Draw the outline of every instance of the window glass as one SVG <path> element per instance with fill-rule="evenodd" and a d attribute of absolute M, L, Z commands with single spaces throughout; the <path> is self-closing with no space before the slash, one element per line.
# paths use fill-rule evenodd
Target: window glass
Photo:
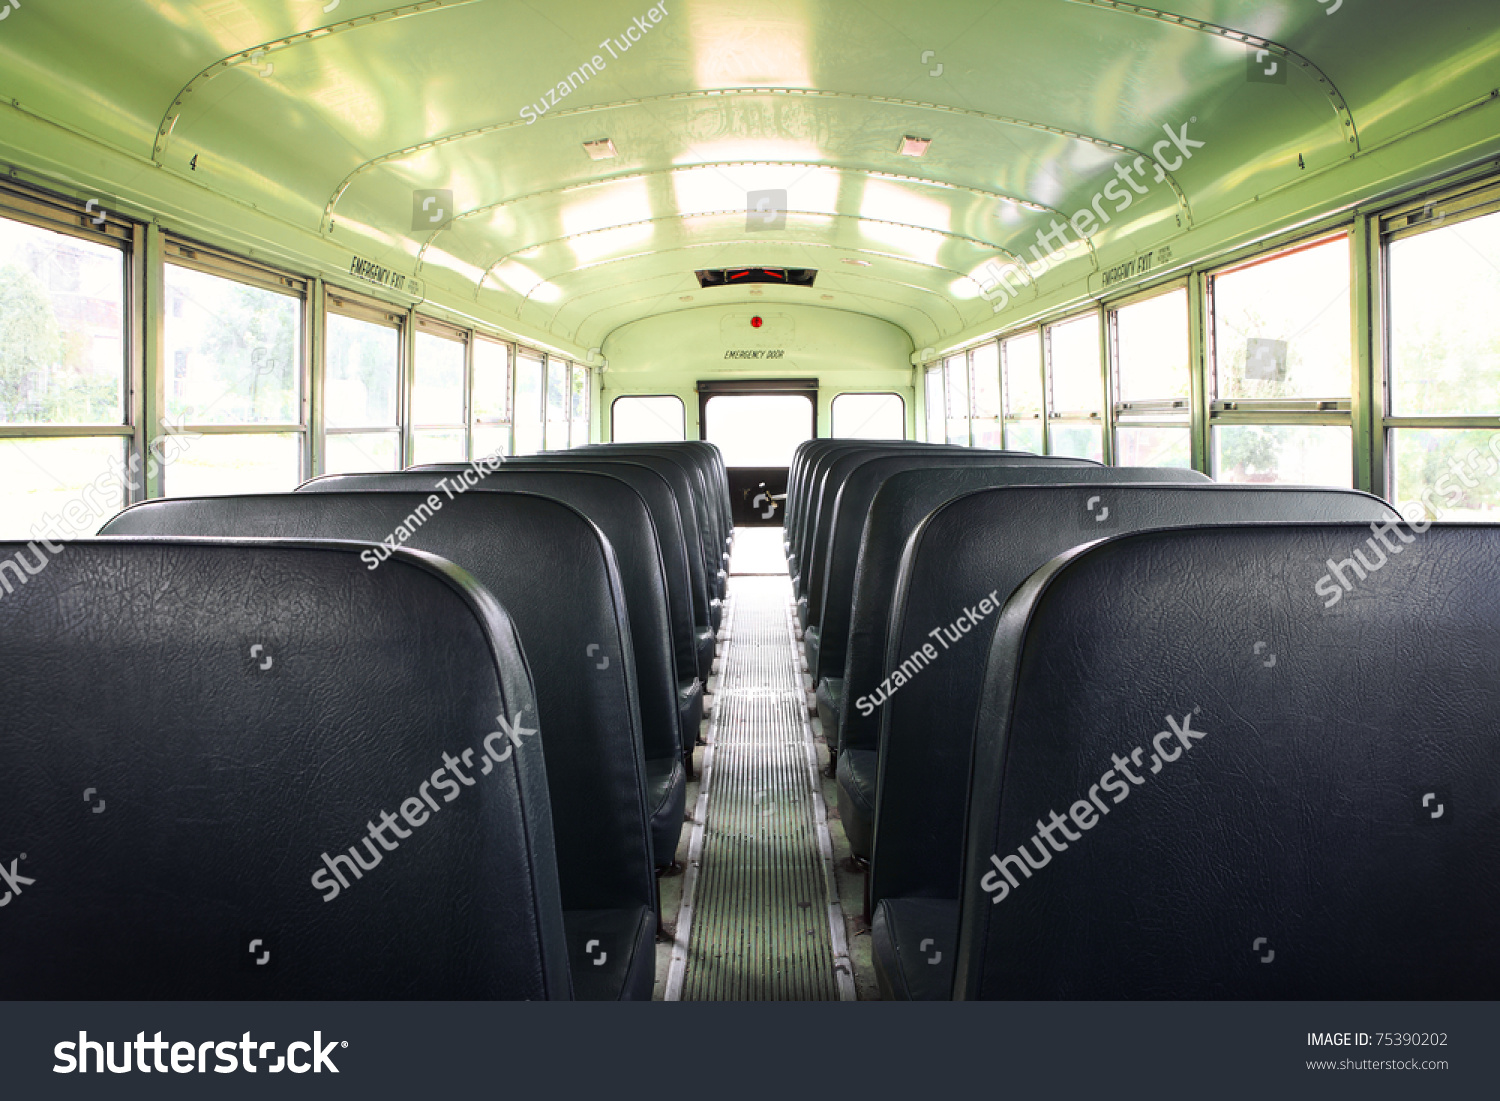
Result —
<path fill-rule="evenodd" d="M 998 418 L 1001 414 L 1001 397 L 998 344 L 992 342 L 981 345 L 970 352 L 970 361 L 972 380 L 971 403 L 971 415 L 977 419 Z"/>
<path fill-rule="evenodd" d="M 54 437 L 50 438 L 0 439 L 0 485 L 4 485 L 4 509 L 0 511 L 0 539 L 28 541 L 37 537 L 89 537 L 126 505 L 126 437 Z M 131 474 L 129 479 L 139 481 L 139 474 Z"/>
<path fill-rule="evenodd" d="M 1346 236 L 1213 276 L 1214 352 L 1218 399 L 1313 400 L 1349 399 L 1351 388 L 1350 248 Z"/>
<path fill-rule="evenodd" d="M 968 368 L 966 356 L 960 355 L 947 358 L 944 363 L 945 391 L 947 400 L 946 443 L 968 445 L 970 441 L 969 422 Z"/>
<path fill-rule="evenodd" d="M 945 438 L 945 396 L 943 390 L 943 374 L 941 368 L 934 367 L 927 370 L 924 375 L 926 432 L 925 436 L 926 442 L 943 442 Z"/>
<path fill-rule="evenodd" d="M 544 363 L 542 357 L 535 353 L 519 351 L 516 358 L 515 408 L 514 415 L 515 455 L 535 454 L 543 449 L 542 403 L 544 383 Z"/>
<path fill-rule="evenodd" d="M 472 397 L 473 432 L 473 457 L 511 454 L 511 382 L 510 349 L 508 345 L 477 337 L 473 346 L 474 373 Z"/>
<path fill-rule="evenodd" d="M 835 396 L 831 404 L 832 437 L 837 438 L 888 440 L 905 439 L 905 410 L 902 398 L 894 394 L 871 394 L 846 393 Z"/>
<path fill-rule="evenodd" d="M 547 369 L 546 417 L 549 422 L 566 422 L 569 418 L 569 399 L 570 393 L 569 362 L 556 358 L 548 358 Z"/>
<path fill-rule="evenodd" d="M 461 429 L 419 429 L 413 431 L 413 465 L 465 461 L 465 432 Z"/>
<path fill-rule="evenodd" d="M 1217 425 L 1211 430 L 1215 479 L 1222 482 L 1247 483 L 1274 483 L 1352 487 L 1352 430 L 1347 426 L 1295 425 Z"/>
<path fill-rule="evenodd" d="M 1500 432 L 1484 429 L 1392 428 L 1389 433 L 1391 470 L 1393 475 L 1390 498 L 1407 518 L 1451 521 L 1500 521 Z"/>
<path fill-rule="evenodd" d="M 326 320 L 326 354 L 325 415 L 328 428 L 352 428 L 395 427 L 397 423 L 397 402 L 400 334 L 399 330 L 347 316 L 329 313 Z"/>
<path fill-rule="evenodd" d="M 977 347 L 970 352 L 971 398 L 971 442 L 974 447 L 998 449 L 1002 446 L 1001 425 L 1001 410 L 1002 398 L 1000 378 L 1000 356 L 998 343 L 992 342 Z"/>
<path fill-rule="evenodd" d="M 1004 373 L 1004 412 L 1008 419 L 1037 416 L 1042 412 L 1041 336 L 1036 329 L 1002 341 Z"/>
<path fill-rule="evenodd" d="M 1022 451 L 1041 455 L 1044 445 L 1043 428 L 1040 422 L 1035 420 L 1005 422 L 1005 449 L 1013 451 Z"/>
<path fill-rule="evenodd" d="M 1189 396 L 1189 322 L 1187 289 L 1179 289 L 1121 307 L 1114 312 L 1116 366 L 1119 402 L 1187 400 Z"/>
<path fill-rule="evenodd" d="M 585 367 L 575 364 L 572 373 L 572 426 L 570 436 L 570 446 L 575 447 L 586 445 L 589 441 L 590 371 Z"/>
<path fill-rule="evenodd" d="M 814 407 L 811 399 L 800 395 L 774 394 L 723 394 L 710 397 L 705 406 L 705 439 L 721 448 L 726 467 L 788 467 L 797 445 L 812 437 Z"/>
<path fill-rule="evenodd" d="M 462 342 L 419 331 L 416 337 L 412 395 L 412 424 L 420 426 L 462 426 L 464 421 L 465 346 Z"/>
<path fill-rule="evenodd" d="M 192 425 L 299 424 L 301 419 L 300 327 L 302 302 L 299 298 L 168 263 L 165 267 L 166 316 L 165 321 L 166 402 L 168 419 Z"/>
<path fill-rule="evenodd" d="M 1115 465 L 1124 466 L 1178 467 L 1187 468 L 1191 466 L 1191 444 L 1189 428 L 1120 425 L 1117 429 Z"/>
<path fill-rule="evenodd" d="M 1500 263 L 1500 214 L 1491 214 L 1393 241 L 1388 247 L 1391 413 L 1398 416 L 1500 414 Z"/>
<path fill-rule="evenodd" d="M 1100 360 L 1099 319 L 1096 313 L 1089 314 L 1048 327 L 1049 374 L 1051 386 L 1051 410 L 1058 413 L 1071 414 L 1104 413 L 1104 391 Z"/>
<path fill-rule="evenodd" d="M 115 248 L 0 218 L 0 424 L 125 424 L 124 253 Z"/>
<path fill-rule="evenodd" d="M 1103 462 L 1103 425 L 1057 421 L 1050 425 L 1051 448 L 1050 453 L 1054 455 L 1089 459 L 1099 462 Z"/>
<path fill-rule="evenodd" d="M 202 435 L 166 465 L 165 489 L 170 496 L 197 496 L 288 492 L 295 489 L 301 479 L 301 435 L 294 433 L 270 434 L 228 434 Z"/>
<path fill-rule="evenodd" d="M 627 396 L 615 399 L 611 406 L 611 440 L 618 442 L 641 443 L 685 440 L 686 436 L 684 403 L 676 396 Z"/>
<path fill-rule="evenodd" d="M 396 470 L 399 466 L 399 431 L 361 433 L 345 432 L 330 432 L 326 437 L 324 455 L 324 473 L 331 474 Z"/>

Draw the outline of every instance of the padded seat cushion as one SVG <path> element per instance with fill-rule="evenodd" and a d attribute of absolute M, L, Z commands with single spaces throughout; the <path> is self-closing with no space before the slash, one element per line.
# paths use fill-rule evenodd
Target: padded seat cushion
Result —
<path fill-rule="evenodd" d="M 826 677 L 819 681 L 815 691 L 815 696 L 817 712 L 829 751 L 836 759 L 839 749 L 839 714 L 842 703 L 843 678 Z"/>
<path fill-rule="evenodd" d="M 659 868 L 673 864 L 685 819 L 686 795 L 686 774 L 683 761 L 679 758 L 646 760 L 648 807 L 655 866 Z"/>
<path fill-rule="evenodd" d="M 884 999 L 918 1001 L 951 999 L 955 968 L 959 906 L 957 900 L 911 899 L 886 899 L 877 904 L 871 930 L 873 960 L 879 988 Z"/>
<path fill-rule="evenodd" d="M 878 764 L 879 753 L 873 750 L 845 749 L 838 757 L 836 775 L 838 804 L 841 821 L 854 854 L 864 860 L 869 860 L 873 850 Z"/>

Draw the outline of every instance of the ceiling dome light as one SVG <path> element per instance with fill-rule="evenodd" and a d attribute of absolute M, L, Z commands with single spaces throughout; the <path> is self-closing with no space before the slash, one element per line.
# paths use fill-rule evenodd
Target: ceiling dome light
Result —
<path fill-rule="evenodd" d="M 918 159 L 925 154 L 931 142 L 931 138 L 922 138 L 905 134 L 898 148 L 898 154 Z"/>
<path fill-rule="evenodd" d="M 617 150 L 611 139 L 606 138 L 583 143 L 583 147 L 591 159 L 597 161 L 617 158 Z"/>

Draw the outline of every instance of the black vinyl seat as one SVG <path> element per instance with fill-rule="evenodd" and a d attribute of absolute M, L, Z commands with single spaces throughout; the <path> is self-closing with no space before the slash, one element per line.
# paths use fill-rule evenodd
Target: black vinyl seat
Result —
<path fill-rule="evenodd" d="M 837 722 L 823 730 L 831 753 L 836 753 L 837 805 L 854 856 L 868 861 L 872 848 L 881 715 L 869 700 L 860 708 L 858 700 L 878 694 L 884 678 L 893 673 L 886 665 L 890 609 L 906 542 L 925 517 L 954 496 L 991 486 L 1068 483 L 1109 485 L 1146 482 L 1209 483 L 1202 473 L 1178 468 L 1150 468 L 1030 465 L 1011 467 L 942 467 L 910 470 L 890 475 L 876 490 L 862 535 L 854 585 L 843 680 L 826 679 L 818 688 L 820 714 L 825 709 L 837 715 Z"/>
<path fill-rule="evenodd" d="M 864 528 L 875 494 L 888 478 L 902 471 L 934 467 L 1057 466 L 1098 466 L 1090 461 L 1033 456 L 1022 453 L 1002 453 L 955 447 L 918 453 L 904 452 L 864 457 L 849 474 L 834 503 L 834 513 L 822 559 L 821 599 L 810 610 L 814 626 L 804 633 L 804 646 L 813 683 L 818 716 L 831 753 L 836 756 L 840 740 L 840 709 L 856 575 L 859 565 Z"/>
<path fill-rule="evenodd" d="M 669 593 L 673 603 L 674 632 L 687 631 L 679 637 L 680 669 L 697 670 L 697 694 L 700 698 L 708 679 L 716 649 L 714 619 L 719 609 L 711 597 L 701 554 L 686 534 L 695 518 L 691 503 L 680 499 L 669 478 L 647 462 L 604 456 L 586 460 L 580 455 L 563 464 L 566 468 L 604 473 L 626 480 L 648 503 L 663 539 L 663 548 L 668 571 Z M 554 460 L 506 459 L 501 469 L 533 470 L 553 469 L 559 464 Z"/>
<path fill-rule="evenodd" d="M 1385 522 L 1399 517 L 1386 503 L 1365 493 L 1342 489 L 1233 485 L 1115 485 L 1105 488 L 1095 485 L 1008 486 L 985 489 L 948 501 L 926 518 L 908 542 L 892 602 L 886 669 L 912 673 L 879 707 L 878 782 L 867 895 L 875 913 L 885 912 L 884 929 L 873 945 L 881 982 L 894 991 L 911 968 L 891 970 L 896 941 L 904 910 L 919 901 L 928 913 L 939 900 L 950 908 L 956 929 L 970 763 L 984 669 L 1000 607 L 1030 574 L 1069 548 L 1125 531 L 1190 525 L 1302 520 Z M 941 950 L 950 954 L 955 942 L 939 940 Z"/>
<path fill-rule="evenodd" d="M 0 857 L 26 880 L 18 898 L 5 891 L 0 999 L 362 1000 L 568 999 L 569 953 L 560 898 L 544 755 L 529 672 L 509 616 L 466 572 L 432 556 L 402 550 L 372 573 L 351 545 L 150 540 L 74 541 L 0 602 Z M 26 548 L 0 543 L 4 560 Z M 522 739 L 515 749 L 500 719 Z"/>
<path fill-rule="evenodd" d="M 472 493 L 495 489 L 529 492 L 551 497 L 577 509 L 599 527 L 614 551 L 627 607 L 641 713 L 642 748 L 648 780 L 647 802 L 656 867 L 672 865 L 685 819 L 687 774 L 696 727 L 686 741 L 684 737 L 660 543 L 646 503 L 630 486 L 605 474 L 558 469 L 525 471 L 502 470 L 483 478 L 471 474 Z M 325 476 L 304 484 L 298 492 L 324 493 L 361 492 L 446 493 L 464 491 L 461 472 L 411 471 Z"/>
<path fill-rule="evenodd" d="M 814 524 L 812 540 L 806 556 L 807 585 L 797 607 L 804 621 L 803 648 L 814 687 L 824 678 L 842 675 L 853 574 L 857 566 L 860 541 L 871 501 L 882 479 L 895 470 L 942 466 L 1056 466 L 1099 468 L 1092 460 L 970 448 L 895 452 L 877 448 L 868 450 L 854 449 L 843 452 L 828 467 L 823 507 Z M 821 656 L 825 638 L 831 652 L 825 666 Z M 827 581 L 837 573 L 840 587 L 832 590 Z M 824 630 L 825 615 L 834 622 Z M 836 611 L 828 605 L 844 604 Z M 865 474 L 871 468 L 879 474 Z"/>
<path fill-rule="evenodd" d="M 798 474 L 800 482 L 796 517 L 793 521 L 793 535 L 787 558 L 794 594 L 799 599 L 805 595 L 812 544 L 818 519 L 826 503 L 831 504 L 834 495 L 826 493 L 829 470 L 843 455 L 853 452 L 870 453 L 874 446 L 889 454 L 974 454 L 974 450 L 943 444 L 931 444 L 915 441 L 885 441 L 877 445 L 865 440 L 830 440 L 827 446 L 809 454 L 807 463 Z"/>
<path fill-rule="evenodd" d="M 696 561 L 695 574 L 704 578 L 704 594 L 709 632 L 706 638 L 699 636 L 699 650 L 709 650 L 708 662 L 702 675 L 706 683 L 708 676 L 707 667 L 711 666 L 715 639 L 721 620 L 722 607 L 717 579 L 719 557 L 708 552 L 711 535 L 705 534 L 705 505 L 692 477 L 680 461 L 661 454 L 635 450 L 584 447 L 565 452 L 545 452 L 504 462 L 537 463 L 588 464 L 602 462 L 631 462 L 646 466 L 664 478 L 677 498 L 687 553 Z"/>
<path fill-rule="evenodd" d="M 569 451 L 544 453 L 549 457 L 565 459 L 570 456 L 610 455 L 624 458 L 646 456 L 673 464 L 682 472 L 690 489 L 698 520 L 694 530 L 699 534 L 711 590 L 721 602 L 727 591 L 727 549 L 728 533 L 725 528 L 719 500 L 720 495 L 710 483 L 705 455 L 682 448 L 681 444 L 640 444 L 608 443 L 589 445 Z"/>
<path fill-rule="evenodd" d="M 1500 997 L 1500 940 L 1497 936 L 1500 762 L 1500 587 L 1500 531 L 1491 525 L 1445 524 L 1425 530 L 1326 524 L 1179 529 L 1126 535 L 1070 551 L 1034 574 L 1011 599 L 992 642 L 978 724 L 962 889 L 955 989 L 958 998 L 1400 1000 Z M 1044 858 L 1036 849 L 1036 821 L 1064 811 L 1078 840 Z M 1022 845 L 1043 865 L 1028 877 L 1015 871 Z M 1139 785 L 1115 771 L 1140 752 Z M 1096 784 L 1107 814 L 1088 814 Z"/>
<path fill-rule="evenodd" d="M 656 887 L 646 805 L 648 789 L 628 617 L 614 554 L 597 527 L 574 507 L 534 494 L 496 491 L 458 495 L 421 523 L 407 526 L 430 496 L 399 493 L 290 494 L 265 496 L 154 500 L 127 509 L 107 525 L 102 534 L 259 538 L 356 539 L 376 545 L 402 529 L 407 546 L 440 555 L 463 568 L 502 603 L 516 624 L 537 693 L 539 740 L 544 744 L 560 883 L 576 997 L 588 999 L 649 999 L 653 983 Z M 590 954 L 584 929 L 601 923 L 611 924 L 617 934 Z M 362 551 L 366 565 L 382 566 L 374 547 Z M 593 964 L 600 950 L 622 970 Z M 607 668 L 598 668 L 600 654 L 611 658 Z"/>

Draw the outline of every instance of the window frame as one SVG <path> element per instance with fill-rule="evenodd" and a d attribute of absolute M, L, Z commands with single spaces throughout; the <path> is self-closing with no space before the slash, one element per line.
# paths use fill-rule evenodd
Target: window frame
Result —
<path fill-rule="evenodd" d="M 1361 479 L 1357 428 L 1354 415 L 1354 397 L 1358 390 L 1357 376 L 1351 377 L 1351 396 L 1345 399 L 1220 399 L 1219 394 L 1216 330 L 1215 280 L 1221 276 L 1270 263 L 1341 239 L 1347 239 L 1350 261 L 1350 283 L 1351 366 L 1355 376 L 1359 374 L 1360 350 L 1353 331 L 1358 314 L 1359 262 L 1358 239 L 1354 224 L 1346 217 L 1336 223 L 1264 246 L 1258 251 L 1204 268 L 1196 273 L 1202 300 L 1203 346 L 1202 382 L 1205 392 L 1206 416 L 1203 431 L 1203 468 L 1212 478 L 1218 478 L 1213 439 L 1215 427 L 1240 425 L 1349 427 L 1353 435 L 1349 458 L 1352 487 L 1360 488 Z"/>
<path fill-rule="evenodd" d="M 18 187 L 10 181 L 0 182 L 0 218 L 56 234 L 116 249 L 122 256 L 121 374 L 123 395 L 121 423 L 0 424 L 0 439 L 92 438 L 121 437 L 128 441 L 126 460 L 143 450 L 148 441 L 142 438 L 140 429 L 143 419 L 140 401 L 142 386 L 138 349 L 140 237 L 135 224 L 110 211 L 103 211 L 104 221 L 96 225 L 84 202 Z M 143 498 L 140 490 L 127 488 L 129 503 Z"/>
<path fill-rule="evenodd" d="M 317 441 L 319 475 L 326 473 L 328 437 L 342 435 L 366 435 L 394 431 L 397 439 L 397 471 L 405 469 L 408 461 L 406 434 L 406 398 L 410 368 L 407 350 L 412 311 L 388 304 L 334 285 L 325 285 L 323 289 L 323 307 L 321 323 L 321 363 L 317 365 L 316 379 L 321 439 Z M 340 316 L 394 330 L 397 334 L 397 357 L 395 425 L 343 428 L 329 427 L 327 421 L 327 395 L 328 369 L 327 342 L 328 320 L 332 316 Z"/>
<path fill-rule="evenodd" d="M 180 235 L 163 233 L 157 262 L 160 267 L 160 286 L 164 295 L 156 315 L 161 319 L 161 331 L 155 335 L 164 356 L 166 347 L 166 268 L 173 266 L 294 298 L 300 303 L 296 366 L 299 384 L 299 422 L 275 424 L 228 424 L 206 425 L 184 420 L 180 427 L 196 435 L 297 435 L 299 466 L 295 484 L 305 483 L 315 468 L 315 434 L 312 416 L 314 379 L 313 374 L 312 338 L 315 279 L 254 261 Z M 166 366 L 162 362 L 160 376 L 155 381 L 159 409 L 165 419 Z M 163 469 L 162 490 L 166 490 L 166 473 Z M 321 368 L 317 385 L 322 386 Z"/>
<path fill-rule="evenodd" d="M 1370 434 L 1372 491 L 1390 500 L 1396 485 L 1395 456 L 1391 441 L 1394 430 L 1411 429 L 1500 432 L 1500 414 L 1471 416 L 1455 415 L 1397 415 L 1393 413 L 1391 275 L 1390 244 L 1435 230 L 1500 213 L 1500 177 L 1490 172 L 1410 197 L 1368 216 L 1364 224 L 1371 246 L 1369 250 L 1372 268 L 1371 299 L 1376 317 L 1372 325 L 1374 376 L 1373 411 L 1374 429 Z"/>
<path fill-rule="evenodd" d="M 1107 438 L 1111 465 L 1118 465 L 1122 451 L 1119 436 L 1120 429 L 1157 428 L 1187 431 L 1189 443 L 1189 467 L 1196 469 L 1194 459 L 1197 452 L 1193 394 L 1198 374 L 1194 356 L 1194 300 L 1191 277 L 1185 275 L 1145 287 L 1116 298 L 1101 300 L 1104 316 L 1109 405 Z M 1187 369 L 1190 396 L 1184 399 L 1152 399 L 1128 402 L 1120 400 L 1123 389 L 1120 367 L 1118 311 L 1179 291 L 1183 292 L 1185 299 L 1185 336 L 1188 353 Z"/>

